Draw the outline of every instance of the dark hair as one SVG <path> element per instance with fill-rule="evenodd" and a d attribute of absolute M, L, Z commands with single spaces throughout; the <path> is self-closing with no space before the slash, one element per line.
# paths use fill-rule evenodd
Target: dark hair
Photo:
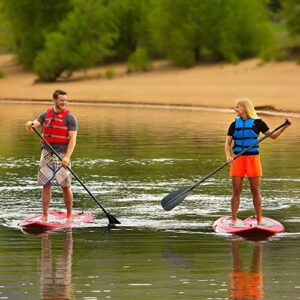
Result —
<path fill-rule="evenodd" d="M 62 90 L 55 90 L 53 94 L 53 99 L 58 99 L 60 95 L 67 95 L 67 92 L 66 92 Z"/>

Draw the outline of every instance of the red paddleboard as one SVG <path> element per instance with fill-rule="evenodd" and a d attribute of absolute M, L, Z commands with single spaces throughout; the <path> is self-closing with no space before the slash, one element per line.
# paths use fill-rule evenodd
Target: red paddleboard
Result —
<path fill-rule="evenodd" d="M 87 212 L 78 212 L 73 214 L 73 218 L 72 222 L 67 222 L 66 217 L 66 213 L 61 212 L 49 212 L 48 217 L 48 221 L 44 222 L 41 220 L 42 214 L 33 215 L 23 220 L 18 224 L 22 229 L 33 230 L 44 230 L 64 228 L 68 228 L 80 225 L 84 223 L 89 223 L 93 221 L 93 217 L 91 213 Z"/>
<path fill-rule="evenodd" d="M 267 217 L 263 217 L 263 225 L 258 225 L 255 217 L 250 217 L 244 220 L 237 219 L 236 224 L 233 226 L 231 223 L 231 216 L 224 216 L 215 221 L 213 225 L 214 230 L 218 233 L 225 233 L 234 234 L 242 236 L 252 236 L 259 235 L 270 236 L 284 231 L 284 227 L 281 223 L 277 221 Z"/>

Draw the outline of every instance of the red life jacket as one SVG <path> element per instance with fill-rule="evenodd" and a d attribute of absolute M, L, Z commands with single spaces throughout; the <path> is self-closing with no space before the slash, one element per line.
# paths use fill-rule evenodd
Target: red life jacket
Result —
<path fill-rule="evenodd" d="M 53 108 L 51 108 L 47 110 L 44 123 L 43 124 L 43 136 L 48 143 L 59 144 L 68 144 L 69 142 L 68 129 L 63 120 L 67 115 L 70 112 L 66 109 L 64 109 L 60 112 L 55 115 L 53 113 Z"/>

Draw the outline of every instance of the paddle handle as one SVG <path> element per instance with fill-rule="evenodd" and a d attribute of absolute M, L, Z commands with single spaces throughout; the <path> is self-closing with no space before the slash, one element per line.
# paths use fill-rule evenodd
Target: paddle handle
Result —
<path fill-rule="evenodd" d="M 287 125 L 290 125 L 290 123 L 288 120 L 284 120 L 286 121 L 280 125 L 270 132 L 258 140 L 252 145 L 246 148 L 241 152 L 233 157 L 233 160 L 237 159 L 239 157 L 245 153 L 250 149 L 254 147 L 263 141 L 277 131 L 283 127 Z M 210 177 L 222 169 L 230 163 L 226 161 L 219 167 L 213 171 L 209 174 L 202 178 L 198 181 L 192 186 L 191 185 L 191 190 L 192 190 L 203 182 Z"/>
<path fill-rule="evenodd" d="M 73 170 L 70 167 L 66 166 L 66 167 L 72 174 L 87 192 L 99 206 L 101 208 L 108 218 L 110 223 L 120 223 L 116 218 L 109 214 L 96 198 L 89 190 L 86 186 Z M 51 150 L 59 159 L 61 162 L 63 159 L 57 152 L 46 140 L 33 125 L 32 123 L 32 128 L 33 130 L 43 141 Z"/>

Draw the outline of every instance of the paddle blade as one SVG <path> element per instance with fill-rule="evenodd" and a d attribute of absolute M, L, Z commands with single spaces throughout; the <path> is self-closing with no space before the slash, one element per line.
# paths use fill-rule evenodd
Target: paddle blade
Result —
<path fill-rule="evenodd" d="M 190 186 L 188 187 L 184 187 L 179 189 L 179 190 L 172 192 L 165 197 L 161 200 L 161 204 L 163 208 L 165 211 L 169 211 L 171 210 L 187 197 L 192 191 L 194 189 Z"/>
<path fill-rule="evenodd" d="M 121 224 L 121 222 L 116 219 L 113 215 L 109 214 L 107 214 L 107 215 L 109 222 L 109 226 L 113 226 L 117 224 Z"/>

